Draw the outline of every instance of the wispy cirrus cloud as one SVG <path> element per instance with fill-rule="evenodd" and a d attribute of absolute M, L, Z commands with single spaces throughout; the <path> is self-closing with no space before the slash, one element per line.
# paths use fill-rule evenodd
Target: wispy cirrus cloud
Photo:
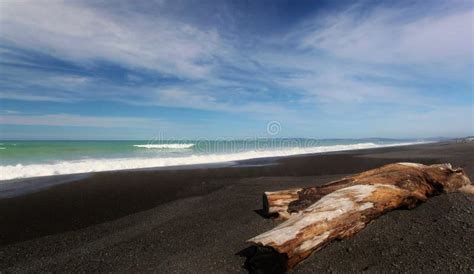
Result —
<path fill-rule="evenodd" d="M 433 83 L 448 87 L 461 83 L 467 88 L 449 91 L 459 93 L 460 97 L 468 97 L 469 87 L 473 88 L 472 71 L 474 60 L 474 7 L 466 2 L 458 2 L 459 6 L 441 2 L 427 9 L 423 4 L 388 6 L 381 3 L 369 7 L 360 3 L 349 6 L 345 9 L 307 18 L 281 37 L 272 37 L 269 42 L 278 45 L 287 44 L 297 49 L 288 54 L 286 50 L 264 52 L 257 57 L 260 63 L 267 67 L 276 67 L 291 73 L 285 74 L 274 74 L 273 81 L 301 95 L 303 102 L 326 103 L 340 103 L 387 102 L 426 105 L 433 102 L 444 103 L 439 93 L 430 89 Z"/>
<path fill-rule="evenodd" d="M 311 19 L 302 24 L 301 30 L 291 34 L 298 37 L 300 48 L 322 50 L 338 57 L 373 63 L 404 64 L 433 64 L 440 63 L 447 65 L 473 62 L 473 24 L 474 12 L 472 5 L 462 8 L 427 9 L 420 5 L 416 14 L 407 6 L 389 8 L 382 6 L 370 9 L 355 6 L 345 11 L 322 18 Z"/>
<path fill-rule="evenodd" d="M 59 97 L 47 95 L 38 94 L 21 92 L 13 91 L 7 91 L 3 90 L 5 91 L 0 92 L 0 99 L 7 99 L 12 100 L 27 101 L 60 102 L 64 103 L 71 102 L 74 100 L 69 97 Z"/>
<path fill-rule="evenodd" d="M 76 115 L 64 114 L 31 115 L 18 115 L 10 114 L 0 116 L 0 124 L 7 125 L 19 125 L 42 126 L 59 126 L 78 127 L 123 128 L 151 128 L 168 122 L 159 119 L 155 119 L 136 117 L 108 117 Z"/>
<path fill-rule="evenodd" d="M 202 77 L 209 73 L 214 53 L 218 55 L 220 40 L 218 33 L 211 29 L 201 29 L 194 26 L 165 18 L 138 14 L 132 11 L 116 14 L 107 12 L 78 1 L 72 2 L 54 1 L 10 1 L 1 3 L 2 13 L 0 19 L 3 41 L 16 46 L 49 54 L 54 53 L 55 56 L 87 64 L 96 61 L 105 61 L 128 66 L 154 70 L 167 74 L 180 75 L 193 78 Z"/>

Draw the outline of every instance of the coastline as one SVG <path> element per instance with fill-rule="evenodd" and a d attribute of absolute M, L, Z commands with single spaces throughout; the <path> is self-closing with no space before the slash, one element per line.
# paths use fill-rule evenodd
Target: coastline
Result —
<path fill-rule="evenodd" d="M 275 221 L 261 218 L 255 211 L 261 208 L 260 196 L 263 191 L 326 183 L 331 180 L 392 162 L 408 161 L 428 164 L 446 162 L 465 169 L 470 178 L 474 178 L 474 143 L 439 142 L 427 144 L 311 154 L 244 160 L 230 166 L 202 166 L 185 168 L 158 168 L 94 173 L 81 178 L 49 186 L 38 191 L 0 200 L 0 270 L 13 271 L 125 271 L 131 267 L 137 271 L 170 271 L 245 272 L 242 266 L 245 259 L 235 255 L 247 246 L 245 240 L 273 226 Z M 456 193 L 433 198 L 418 208 L 408 211 L 397 210 L 382 217 L 354 238 L 332 244 L 298 267 L 294 272 L 321 271 L 380 271 L 390 267 L 402 271 L 468 271 L 474 267 L 470 260 L 474 255 L 474 250 L 465 246 L 465 242 L 473 242 L 474 213 L 474 198 Z"/>
<path fill-rule="evenodd" d="M 227 150 L 203 153 L 199 150 L 190 154 L 169 156 L 156 154 L 152 157 L 148 157 L 144 158 L 133 155 L 123 158 L 93 158 L 70 160 L 56 160 L 53 162 L 39 162 L 23 164 L 14 164 L 0 165 L 0 184 L 15 180 L 63 175 L 69 175 L 89 173 L 109 171 L 125 171 L 149 169 L 168 167 L 176 167 L 193 166 L 212 164 L 219 165 L 248 160 L 283 157 L 299 155 L 307 155 L 331 152 L 390 147 L 431 143 L 431 141 L 422 141 L 418 142 L 408 142 L 381 144 L 369 142 L 362 142 L 350 144 L 334 144 L 330 145 L 285 147 L 282 142 L 276 147 L 279 149 L 245 150 L 230 147 L 230 151 L 223 153 Z M 142 147 L 151 152 L 157 147 L 162 149 L 163 145 L 135 145 L 127 144 L 136 148 L 136 146 Z M 183 144 L 169 144 L 166 146 L 183 146 Z M 270 143 L 272 148 L 276 144 Z M 128 145 L 124 144 L 125 149 Z"/>
<path fill-rule="evenodd" d="M 171 170 L 182 170 L 208 168 L 239 167 L 252 167 L 264 165 L 274 164 L 279 160 L 292 157 L 299 157 L 310 156 L 342 152 L 352 152 L 370 149 L 411 146 L 416 145 L 432 144 L 437 142 L 431 141 L 424 141 L 426 142 L 404 143 L 383 145 L 375 148 L 357 148 L 338 150 L 336 145 L 336 150 L 317 152 L 310 152 L 295 154 L 291 154 L 282 156 L 278 155 L 264 156 L 238 160 L 221 161 L 205 163 L 174 165 L 150 167 L 132 168 L 105 170 L 85 172 L 78 172 L 61 174 L 9 179 L 5 180 L 0 180 L 0 199 L 6 198 L 10 198 L 39 191 L 55 185 L 70 183 L 76 181 L 101 173 L 130 172 L 156 171 Z M 28 169 L 28 165 L 22 167 L 22 169 Z M 107 162 L 107 159 L 102 160 Z"/>

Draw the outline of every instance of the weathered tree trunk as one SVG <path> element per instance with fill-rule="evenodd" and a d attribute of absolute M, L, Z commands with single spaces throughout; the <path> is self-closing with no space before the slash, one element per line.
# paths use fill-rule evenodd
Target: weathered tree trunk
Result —
<path fill-rule="evenodd" d="M 299 210 L 287 220 L 275 228 L 249 240 L 249 242 L 268 249 L 284 258 L 287 270 L 291 268 L 315 251 L 319 250 L 333 240 L 349 237 L 363 229 L 367 224 L 381 215 L 391 210 L 402 207 L 411 208 L 424 201 L 430 196 L 445 192 L 450 192 L 458 190 L 473 189 L 470 181 L 462 169 L 452 169 L 449 164 L 425 166 L 420 164 L 398 163 L 372 170 L 319 187 L 304 189 L 298 192 L 298 199 L 291 195 L 289 205 L 290 210 L 294 203 Z M 309 201 L 314 201 L 310 206 L 300 210 L 301 205 L 306 205 Z"/>
<path fill-rule="evenodd" d="M 381 183 L 399 186 L 414 191 L 420 187 L 416 182 L 423 181 L 432 181 L 434 185 L 430 186 L 437 191 L 442 191 L 444 187 L 440 184 L 434 183 L 437 181 L 445 181 L 447 176 L 452 173 L 463 172 L 462 169 L 452 169 L 451 164 L 438 164 L 429 166 L 413 163 L 395 163 L 360 173 L 353 176 L 330 182 L 324 185 L 306 188 L 267 192 L 263 193 L 263 209 L 268 216 L 278 216 L 283 219 L 289 218 L 292 213 L 296 213 L 306 208 L 326 195 L 339 189 L 354 185 L 367 184 L 377 184 Z M 450 186 L 447 186 L 449 192 Z"/>

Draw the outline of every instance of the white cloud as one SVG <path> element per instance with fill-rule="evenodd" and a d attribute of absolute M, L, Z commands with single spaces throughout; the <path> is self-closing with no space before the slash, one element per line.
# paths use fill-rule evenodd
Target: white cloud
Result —
<path fill-rule="evenodd" d="M 84 77 L 68 75 L 58 75 L 51 77 L 47 80 L 49 83 L 54 82 L 52 83 L 58 84 L 74 86 L 85 84 L 90 81 L 92 80 L 87 77 Z"/>
<path fill-rule="evenodd" d="M 386 85 L 358 81 L 354 79 L 359 73 L 342 68 L 332 68 L 326 67 L 324 70 L 295 76 L 280 80 L 280 83 L 290 88 L 295 88 L 302 91 L 306 102 L 312 101 L 323 102 L 352 102 L 356 103 L 372 101 L 388 101 L 401 96 L 400 89 Z"/>
<path fill-rule="evenodd" d="M 25 101 L 39 101 L 60 102 L 71 102 L 76 100 L 68 97 L 59 97 L 55 96 L 38 94 L 34 94 L 27 92 L 4 91 L 3 91 L 0 91 L 0 99 L 18 100 Z"/>
<path fill-rule="evenodd" d="M 10 125 L 57 126 L 88 127 L 113 128 L 124 128 L 128 127 L 133 128 L 150 128 L 162 125 L 167 122 L 157 119 L 153 119 L 138 117 L 109 117 L 87 116 L 64 114 L 49 114 L 47 115 L 4 115 L 0 116 L 0 124 L 6 125 Z"/>
<path fill-rule="evenodd" d="M 120 14 L 112 14 L 70 1 L 43 1 L 10 1 L 1 3 L 0 30 L 1 36 L 7 41 L 21 47 L 84 63 L 103 60 L 129 66 L 156 70 L 162 73 L 176 75 L 182 77 L 202 77 L 208 74 L 211 68 L 210 64 L 214 55 L 219 53 L 220 41 L 219 35 L 212 29 L 204 30 L 162 17 L 152 17 L 136 14 L 131 11 Z"/>
<path fill-rule="evenodd" d="M 13 110 L 7 109 L 3 111 L 4 113 L 9 114 L 19 114 L 22 112 L 15 110 Z"/>
<path fill-rule="evenodd" d="M 272 102 L 243 102 L 239 103 L 226 100 L 221 96 L 219 101 L 216 92 L 197 88 L 183 88 L 175 87 L 173 88 L 159 88 L 142 90 L 140 98 L 131 99 L 127 99 L 126 103 L 138 105 L 146 105 L 182 108 L 202 110 L 213 111 L 228 113 L 238 113 L 257 114 L 263 117 L 267 117 L 278 113 L 289 112 L 289 110 L 283 106 Z M 122 99 L 117 100 L 122 101 Z"/>
<path fill-rule="evenodd" d="M 428 64 L 441 63 L 445 65 L 472 62 L 473 58 L 473 27 L 474 13 L 473 9 L 437 12 L 426 14 L 421 13 L 415 18 L 409 13 L 410 9 L 396 8 L 389 9 L 383 8 L 366 11 L 362 16 L 360 9 L 351 9 L 342 13 L 311 21 L 306 23 L 302 30 L 293 35 L 299 36 L 301 48 L 321 49 L 337 56 L 367 62 L 401 64 Z"/>

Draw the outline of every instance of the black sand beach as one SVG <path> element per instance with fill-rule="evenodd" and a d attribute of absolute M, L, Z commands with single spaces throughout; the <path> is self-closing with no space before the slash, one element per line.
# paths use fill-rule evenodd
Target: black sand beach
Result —
<path fill-rule="evenodd" d="M 474 180 L 474 142 L 464 143 L 441 143 L 332 153 L 247 161 L 232 167 L 203 167 L 191 169 L 108 172 L 98 173 L 67 184 L 56 185 L 38 192 L 0 200 L 0 270 L 8 272 L 79 272 L 90 271 L 111 272 L 124 271 L 170 273 L 201 273 L 246 272 L 244 266 L 245 258 L 237 254 L 248 247 L 246 240 L 274 227 L 278 221 L 263 218 L 258 214 L 261 204 L 261 195 L 264 191 L 322 184 L 334 179 L 389 163 L 402 161 L 417 162 L 428 164 L 449 162 L 456 167 L 462 167 Z M 334 242 L 296 267 L 294 273 L 321 272 L 387 272 L 474 272 L 474 195 L 455 193 L 434 197 L 413 210 L 396 210 L 381 217 L 351 239 Z"/>

